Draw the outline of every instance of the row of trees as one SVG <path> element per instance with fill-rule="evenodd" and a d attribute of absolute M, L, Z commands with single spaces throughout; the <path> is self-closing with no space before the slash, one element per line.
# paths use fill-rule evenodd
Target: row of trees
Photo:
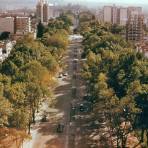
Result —
<path fill-rule="evenodd" d="M 53 86 L 55 82 L 53 78 L 59 71 L 63 65 L 61 63 L 63 57 L 67 49 L 68 41 L 69 28 L 71 24 L 70 20 L 65 15 L 61 15 L 60 17 L 54 20 L 50 20 L 48 26 L 44 26 L 39 22 L 38 29 L 38 38 L 35 40 L 31 34 L 24 36 L 24 38 L 19 40 L 12 51 L 10 56 L 0 65 L 0 127 L 4 128 L 5 127 L 20 129 L 27 131 L 28 128 L 30 132 L 30 125 L 35 122 L 35 113 L 39 110 L 41 103 L 45 100 L 52 101 L 52 96 Z M 66 18 L 69 22 L 65 23 Z M 63 26 L 59 25 L 60 22 Z M 52 30 L 54 25 L 54 31 Z"/>
<path fill-rule="evenodd" d="M 86 26 L 79 29 L 84 37 L 83 43 L 84 49 L 82 56 L 84 58 L 86 58 L 82 74 L 83 77 L 86 81 L 88 98 L 89 96 L 93 103 L 94 101 L 95 111 L 104 110 L 108 115 L 111 122 L 111 126 L 114 131 L 115 128 L 115 132 L 117 137 L 117 147 L 126 147 L 127 136 L 131 131 L 141 130 L 141 142 L 145 141 L 144 140 L 144 133 L 146 130 L 147 140 L 148 145 L 148 122 L 147 118 L 148 110 L 148 71 L 147 67 L 148 65 L 148 61 L 143 54 L 135 51 L 134 46 L 130 43 L 126 42 L 119 34 L 122 30 L 122 28 L 117 26 L 112 26 L 108 24 L 103 24 L 103 25 L 93 20 L 92 21 L 81 23 L 80 26 Z M 123 129 L 120 124 L 129 122 L 132 126 L 128 130 Z M 103 105 L 102 108 L 99 106 Z"/>

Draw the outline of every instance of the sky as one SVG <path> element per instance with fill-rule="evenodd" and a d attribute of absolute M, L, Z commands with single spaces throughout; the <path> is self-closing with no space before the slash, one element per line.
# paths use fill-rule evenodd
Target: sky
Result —
<path fill-rule="evenodd" d="M 134 4 L 132 5 L 139 4 L 148 4 L 148 0 L 81 0 L 79 1 L 83 1 L 87 2 L 85 1 L 92 2 L 96 2 L 100 3 L 98 2 L 105 3 L 113 3 L 117 4 L 115 3 L 128 4 Z"/>
<path fill-rule="evenodd" d="M 132 6 L 136 5 L 143 6 L 146 8 L 144 9 L 148 8 L 148 0 L 47 0 L 52 3 L 55 2 L 59 2 L 61 4 L 71 3 L 76 4 L 83 4 L 89 6 L 95 7 L 99 6 L 99 3 L 102 7 L 103 4 L 108 4 L 106 3 L 110 4 L 123 5 L 131 5 L 129 6 L 134 5 Z M 34 5 L 36 4 L 38 0 L 0 0 L 0 8 L 14 8 L 23 7 L 27 7 L 31 8 L 36 6 Z"/>

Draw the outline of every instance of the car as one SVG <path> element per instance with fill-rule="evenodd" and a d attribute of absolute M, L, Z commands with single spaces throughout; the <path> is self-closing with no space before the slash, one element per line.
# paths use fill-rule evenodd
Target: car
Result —
<path fill-rule="evenodd" d="M 57 126 L 57 131 L 58 133 L 62 133 L 64 130 L 64 124 L 63 123 L 59 123 Z"/>
<path fill-rule="evenodd" d="M 80 112 L 86 112 L 84 113 L 88 112 L 87 113 L 92 111 L 93 110 L 93 106 L 91 102 L 85 101 L 83 101 L 77 105 L 79 105 L 79 108 Z"/>
<path fill-rule="evenodd" d="M 83 112 L 85 111 L 85 107 L 84 104 L 81 103 L 79 109 L 80 107 L 80 111 Z"/>
<path fill-rule="evenodd" d="M 59 74 L 58 78 L 62 78 L 64 76 L 61 74 Z"/>
<path fill-rule="evenodd" d="M 75 63 L 79 62 L 77 61 L 79 60 L 75 58 L 73 61 Z"/>
<path fill-rule="evenodd" d="M 68 76 L 68 75 L 67 71 L 66 73 L 63 73 L 63 76 Z"/>
<path fill-rule="evenodd" d="M 41 120 L 41 122 L 47 122 L 47 117 L 48 116 L 44 115 Z"/>

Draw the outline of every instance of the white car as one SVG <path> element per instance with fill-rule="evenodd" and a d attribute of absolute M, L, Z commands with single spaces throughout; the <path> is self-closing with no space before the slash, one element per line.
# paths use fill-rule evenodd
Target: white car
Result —
<path fill-rule="evenodd" d="M 64 76 L 61 74 L 59 74 L 58 78 L 62 78 Z"/>
<path fill-rule="evenodd" d="M 63 73 L 63 76 L 68 76 L 68 75 L 67 71 L 66 73 Z"/>

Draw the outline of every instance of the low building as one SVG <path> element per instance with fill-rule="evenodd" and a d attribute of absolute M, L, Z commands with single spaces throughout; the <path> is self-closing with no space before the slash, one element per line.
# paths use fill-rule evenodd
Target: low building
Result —
<path fill-rule="evenodd" d="M 147 57 L 148 59 L 148 41 L 146 41 L 136 44 L 136 48 L 137 52 L 140 52 L 144 54 L 146 58 Z"/>
<path fill-rule="evenodd" d="M 0 42 L 0 62 L 3 62 L 9 55 L 12 49 L 16 42 L 14 41 L 3 41 L 5 42 Z"/>
<path fill-rule="evenodd" d="M 0 32 L 11 32 L 9 33 L 14 34 L 14 17 L 0 17 Z"/>
<path fill-rule="evenodd" d="M 30 17 L 21 17 L 17 16 L 16 18 L 15 16 L 15 34 L 22 35 L 29 34 L 27 33 L 31 32 L 31 21 Z"/>

